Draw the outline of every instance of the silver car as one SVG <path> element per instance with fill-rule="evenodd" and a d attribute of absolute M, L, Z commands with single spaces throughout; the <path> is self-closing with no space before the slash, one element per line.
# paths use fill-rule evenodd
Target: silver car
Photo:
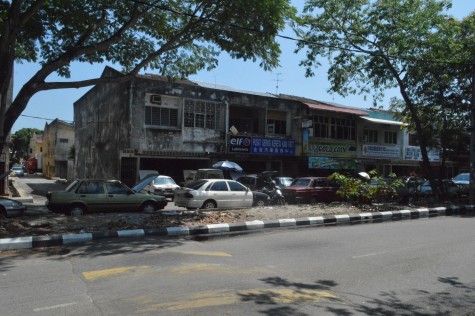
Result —
<path fill-rule="evenodd" d="M 174 191 L 174 204 L 180 207 L 184 207 L 188 209 L 192 209 L 233 208 L 240 208 L 251 207 L 253 203 L 253 194 L 251 190 L 237 181 L 225 179 L 202 179 L 190 184 L 186 187 L 182 187 Z"/>
<path fill-rule="evenodd" d="M 11 199 L 1 197 L 0 200 L 0 218 L 3 217 L 7 217 L 22 216 L 26 212 L 27 208 L 24 204 L 19 201 L 18 201 Z"/>

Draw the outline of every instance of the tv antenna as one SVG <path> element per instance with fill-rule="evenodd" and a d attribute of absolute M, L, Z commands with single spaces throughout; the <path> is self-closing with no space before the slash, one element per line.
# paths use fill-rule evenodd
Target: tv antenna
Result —
<path fill-rule="evenodd" d="M 283 73 L 276 73 L 276 81 L 275 79 L 276 83 L 276 95 L 278 94 L 279 82 L 283 80 L 278 79 L 280 78 L 278 77 Z"/>

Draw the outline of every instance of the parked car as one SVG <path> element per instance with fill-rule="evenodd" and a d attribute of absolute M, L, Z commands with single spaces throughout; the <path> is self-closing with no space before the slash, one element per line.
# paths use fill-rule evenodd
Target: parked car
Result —
<path fill-rule="evenodd" d="M 372 179 L 368 184 L 373 190 L 373 197 L 375 202 L 390 202 L 394 201 L 405 202 L 409 202 L 409 200 L 420 188 L 424 180 L 421 178 L 409 177 L 407 178 L 382 178 Z"/>
<path fill-rule="evenodd" d="M 151 184 L 153 188 L 153 192 L 156 194 L 164 196 L 173 200 L 174 196 L 174 191 L 178 188 L 180 187 L 171 177 L 163 175 L 160 175 L 155 178 Z"/>
<path fill-rule="evenodd" d="M 441 197 L 451 199 L 449 198 L 454 198 L 458 196 L 459 192 L 459 188 L 455 182 L 449 179 L 443 179 L 442 184 L 437 180 L 435 180 L 436 185 L 440 186 L 440 191 Z M 418 193 L 419 197 L 428 197 L 432 196 L 432 188 L 430 184 L 429 180 L 428 180 L 424 182 L 424 184 L 420 187 L 420 191 Z"/>
<path fill-rule="evenodd" d="M 254 201 L 254 196 L 251 190 L 237 181 L 225 179 L 202 179 L 190 184 L 186 187 L 182 187 L 174 191 L 174 205 L 181 207 L 185 207 L 189 209 L 199 209 L 224 208 L 247 207 L 251 207 Z"/>
<path fill-rule="evenodd" d="M 287 203 L 291 204 L 294 203 L 308 203 L 313 204 L 319 202 L 326 202 L 341 201 L 340 197 L 336 193 L 339 186 L 336 182 L 324 177 L 300 177 L 302 178 L 297 178 L 288 186 L 282 189 L 283 194 Z"/>
<path fill-rule="evenodd" d="M 154 176 L 145 179 L 131 189 L 121 182 L 117 180 L 95 180 L 85 179 L 73 181 L 64 191 L 48 192 L 46 196 L 47 200 L 46 205 L 48 209 L 56 213 L 63 213 L 67 215 L 82 215 L 88 213 L 101 212 L 139 211 L 148 212 L 155 211 L 163 208 L 168 204 L 164 196 L 140 193 L 142 189 L 153 181 Z"/>
<path fill-rule="evenodd" d="M 265 171 L 257 174 L 250 174 L 241 176 L 238 178 L 236 180 L 252 190 L 262 190 L 264 187 L 269 185 L 273 181 L 278 187 L 282 188 L 289 185 L 293 180 L 293 178 L 287 177 L 277 177 L 278 171 Z"/>
<path fill-rule="evenodd" d="M 24 204 L 19 201 L 14 200 L 12 199 L 0 197 L 0 217 L 9 217 L 22 216 L 26 212 L 27 208 Z"/>
<path fill-rule="evenodd" d="M 270 178 L 262 177 L 261 177 L 256 174 L 251 174 L 247 175 L 241 176 L 236 179 L 237 182 L 239 182 L 247 187 L 252 190 L 261 190 L 266 185 L 267 181 L 271 181 Z"/>
<path fill-rule="evenodd" d="M 257 191 L 252 191 L 253 197 L 253 202 L 252 206 L 262 207 L 270 204 L 271 200 L 270 196 L 267 194 L 263 192 Z"/>
<path fill-rule="evenodd" d="M 273 177 L 272 179 L 274 180 L 276 185 L 283 189 L 283 188 L 288 186 L 293 182 L 294 178 L 288 177 Z"/>
<path fill-rule="evenodd" d="M 23 167 L 19 166 L 13 166 L 11 170 L 11 174 L 12 176 L 16 176 L 20 177 L 24 176 L 24 171 Z"/>
<path fill-rule="evenodd" d="M 224 179 L 224 174 L 222 170 L 220 169 L 206 168 L 202 168 L 204 169 L 192 170 L 184 170 L 184 176 L 185 180 L 183 184 L 185 186 L 189 184 L 193 183 L 201 179 Z"/>
<path fill-rule="evenodd" d="M 461 194 L 467 194 L 469 193 L 470 175 L 469 173 L 461 173 L 457 175 L 451 180 L 458 186 L 458 187 Z"/>

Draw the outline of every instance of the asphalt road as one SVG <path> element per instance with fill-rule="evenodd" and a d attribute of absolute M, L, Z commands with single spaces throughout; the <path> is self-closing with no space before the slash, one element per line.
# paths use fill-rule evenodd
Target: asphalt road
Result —
<path fill-rule="evenodd" d="M 61 247 L 0 253 L 1 288 L 0 303 L 3 315 L 257 315 L 475 315 L 475 217 L 438 217 L 416 220 L 319 228 L 281 229 L 268 232 L 230 236 L 205 240 L 175 239 L 128 239 L 127 242 L 114 240 L 71 247 Z"/>

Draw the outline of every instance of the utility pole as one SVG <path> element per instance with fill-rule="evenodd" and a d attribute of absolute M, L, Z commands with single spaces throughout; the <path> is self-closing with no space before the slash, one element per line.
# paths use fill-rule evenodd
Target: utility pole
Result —
<path fill-rule="evenodd" d="M 470 130 L 470 170 L 469 191 L 469 201 L 470 205 L 475 205 L 475 54 L 473 58 L 472 69 L 472 92 L 470 118 L 471 127 Z"/>

